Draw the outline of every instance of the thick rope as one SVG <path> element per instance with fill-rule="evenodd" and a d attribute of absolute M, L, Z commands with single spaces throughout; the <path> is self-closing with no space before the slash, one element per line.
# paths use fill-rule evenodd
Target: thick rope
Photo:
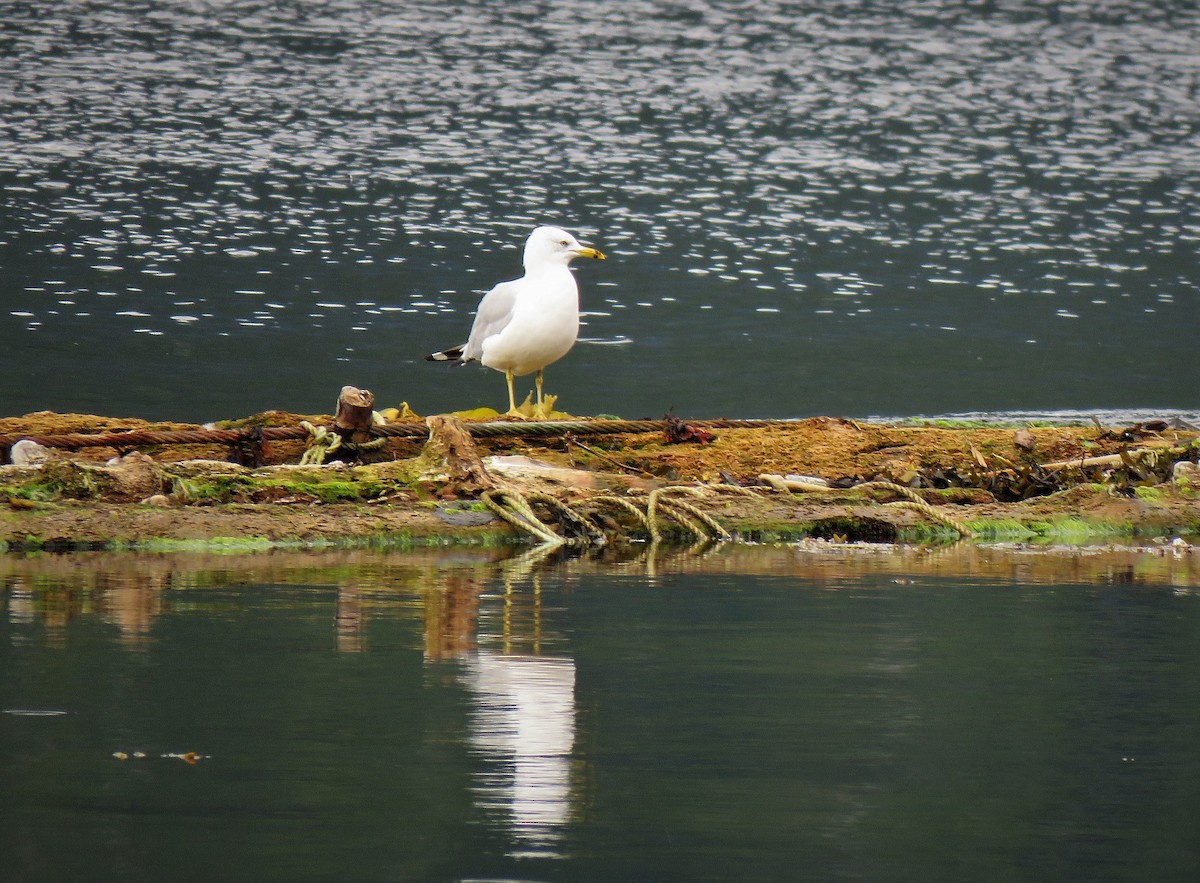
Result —
<path fill-rule="evenodd" d="M 848 492 L 882 490 L 898 494 L 906 500 L 884 504 L 896 508 L 906 508 L 921 512 L 933 521 L 940 523 L 953 529 L 965 538 L 973 535 L 972 531 L 963 523 L 938 511 L 911 488 L 886 480 L 866 482 L 847 488 L 835 488 L 813 482 L 787 479 L 777 475 L 764 474 L 759 476 L 760 480 L 777 491 L 788 493 L 793 491 L 816 492 Z"/>
<path fill-rule="evenodd" d="M 526 499 L 531 503 L 541 503 L 551 510 L 565 527 L 569 525 L 576 534 L 576 538 L 567 542 L 576 545 L 603 545 L 606 541 L 603 533 L 594 527 L 584 515 L 560 500 L 547 494 L 536 492 L 526 493 Z"/>
<path fill-rule="evenodd" d="M 596 515 L 595 511 L 582 513 L 554 497 L 539 493 L 524 494 L 511 488 L 486 491 L 480 499 L 496 514 L 515 528 L 542 543 L 561 545 L 589 546 L 602 545 L 606 538 L 589 520 L 587 515 Z M 617 506 L 630 514 L 648 531 L 652 543 L 657 544 L 664 540 L 658 517 L 674 522 L 703 542 L 732 539 L 731 534 L 713 518 L 689 503 L 672 498 L 681 494 L 702 495 L 704 489 L 677 486 L 657 489 L 649 494 L 639 496 L 645 511 L 631 498 L 605 494 L 586 498 L 581 504 L 588 507 Z M 530 504 L 535 502 L 546 505 L 564 525 L 572 527 L 578 535 L 571 539 L 564 539 L 536 516 Z"/>
<path fill-rule="evenodd" d="M 329 455 L 341 450 L 357 454 L 378 450 L 386 444 L 386 438 L 375 438 L 367 442 L 357 443 L 346 440 L 341 434 L 324 426 L 318 426 L 306 421 L 301 421 L 301 426 L 309 432 L 308 446 L 301 457 L 300 465 L 323 465 Z"/>
<path fill-rule="evenodd" d="M 324 426 L 316 426 L 308 421 L 301 421 L 301 425 L 310 433 L 309 444 L 301 458 L 300 465 L 322 465 L 328 455 L 337 451 L 341 446 L 343 442 L 341 435 L 331 432 Z"/>
<path fill-rule="evenodd" d="M 921 512 L 931 519 L 953 529 L 963 537 L 972 537 L 972 531 L 965 524 L 938 511 L 914 490 L 908 487 L 887 480 L 868 482 L 854 486 L 853 490 L 872 490 L 879 489 L 894 492 L 905 498 L 906 500 L 885 504 L 897 508 L 906 508 Z"/>
<path fill-rule="evenodd" d="M 615 504 L 634 515 L 649 534 L 652 543 L 660 543 L 663 537 L 658 516 L 675 522 L 702 541 L 710 541 L 715 538 L 728 540 L 732 538 L 728 531 L 714 519 L 696 507 L 681 500 L 667 498 L 683 494 L 701 496 L 704 489 L 687 486 L 671 486 L 654 490 L 645 496 L 645 512 L 629 498 L 604 495 L 589 498 L 588 503 Z"/>
<path fill-rule="evenodd" d="M 661 503 L 664 510 L 669 508 L 673 517 L 679 520 L 681 512 L 685 512 L 696 518 L 704 525 L 718 538 L 724 540 L 732 540 L 732 535 L 714 519 L 695 506 L 680 500 L 672 500 Z M 710 539 L 709 535 L 699 531 L 693 531 L 703 538 Z"/>
<path fill-rule="evenodd" d="M 971 529 L 961 522 L 937 511 L 925 501 L 902 500 L 884 504 L 892 508 L 906 508 L 921 512 L 929 518 L 954 530 L 964 538 L 973 536 Z"/>
<path fill-rule="evenodd" d="M 679 501 L 660 501 L 657 511 L 675 522 L 702 542 L 710 541 L 713 537 L 706 532 L 701 524 L 691 518 L 687 510 L 674 504 Z M 661 542 L 661 532 L 656 531 L 657 536 L 652 537 L 652 542 Z"/>
<path fill-rule="evenodd" d="M 557 546 L 565 545 L 567 541 L 555 533 L 538 518 L 523 495 L 513 490 L 490 490 L 484 492 L 479 499 L 498 516 L 517 529 L 528 534 L 546 544 Z"/>
<path fill-rule="evenodd" d="M 310 430 L 301 425 L 292 427 L 248 427 L 235 429 L 141 430 L 95 433 L 37 434 L 16 434 L 0 435 L 0 447 L 9 447 L 24 438 L 46 447 L 69 449 L 108 446 L 121 448 L 173 444 L 232 444 L 259 439 L 266 441 L 304 440 L 310 437 Z M 497 421 L 465 424 L 469 433 L 476 438 L 501 437 L 553 437 L 567 434 L 594 435 L 666 431 L 670 424 L 667 420 L 580 420 L 524 422 Z M 370 428 L 371 435 L 381 438 L 426 438 L 429 431 L 424 422 L 382 424 Z M 707 429 L 756 428 L 794 424 L 795 420 L 713 420 L 689 422 L 695 427 Z"/>
<path fill-rule="evenodd" d="M 672 422 L 664 420 L 598 420 L 515 422 L 502 421 L 465 424 L 473 437 L 530 437 L 563 435 L 569 432 L 576 435 L 590 435 L 666 431 Z M 796 420 L 712 420 L 708 421 L 688 421 L 691 426 L 708 429 L 747 428 L 762 428 L 770 426 L 796 424 Z M 388 430 L 396 424 L 381 428 Z"/>
<path fill-rule="evenodd" d="M 587 503 L 591 505 L 614 505 L 629 513 L 649 532 L 649 527 L 645 512 L 629 499 L 607 494 L 587 498 Z"/>

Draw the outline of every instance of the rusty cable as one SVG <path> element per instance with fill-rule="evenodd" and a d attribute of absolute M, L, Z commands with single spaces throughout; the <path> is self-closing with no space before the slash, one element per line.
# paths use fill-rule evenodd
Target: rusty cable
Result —
<path fill-rule="evenodd" d="M 10 447 L 18 441 L 25 439 L 49 448 L 78 449 L 93 447 L 132 448 L 142 446 L 180 444 L 235 444 L 248 442 L 303 440 L 309 437 L 309 431 L 302 426 L 282 427 L 252 426 L 234 429 L 140 430 L 101 433 L 17 434 L 0 435 L 0 447 Z M 568 433 L 592 435 L 665 431 L 669 425 L 667 420 L 578 420 L 569 421 L 510 422 L 504 421 L 464 424 L 470 435 L 477 438 L 498 437 L 551 437 Z M 371 435 L 383 438 L 426 438 L 429 428 L 423 423 L 412 422 L 372 426 Z M 711 420 L 691 421 L 691 425 L 708 429 L 753 428 L 792 424 L 794 420 Z"/>

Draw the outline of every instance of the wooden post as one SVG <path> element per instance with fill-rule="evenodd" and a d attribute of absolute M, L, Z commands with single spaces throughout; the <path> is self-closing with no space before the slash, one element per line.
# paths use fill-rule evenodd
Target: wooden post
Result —
<path fill-rule="evenodd" d="M 371 439 L 370 430 L 373 424 L 373 409 L 375 398 L 371 391 L 350 386 L 344 386 L 338 399 L 334 423 L 335 428 L 345 440 L 355 443 L 364 443 Z"/>

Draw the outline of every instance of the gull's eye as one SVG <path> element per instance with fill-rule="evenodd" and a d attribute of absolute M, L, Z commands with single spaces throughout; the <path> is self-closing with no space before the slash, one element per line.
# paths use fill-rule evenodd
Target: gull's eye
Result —
<path fill-rule="evenodd" d="M 563 248 L 569 247 L 569 242 L 566 240 L 561 240 L 560 244 Z"/>

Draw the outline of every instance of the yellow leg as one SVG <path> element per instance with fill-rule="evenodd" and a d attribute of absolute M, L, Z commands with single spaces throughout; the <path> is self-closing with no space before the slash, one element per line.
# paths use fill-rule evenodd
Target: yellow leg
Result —
<path fill-rule="evenodd" d="M 543 369 L 538 369 L 536 376 L 536 404 L 533 415 L 534 419 L 541 420 L 547 419 L 545 407 L 543 388 Z"/>
<path fill-rule="evenodd" d="M 506 416 L 511 416 L 524 417 L 517 408 L 515 403 L 514 388 L 514 377 L 511 371 L 506 371 L 505 373 L 510 406 Z"/>

